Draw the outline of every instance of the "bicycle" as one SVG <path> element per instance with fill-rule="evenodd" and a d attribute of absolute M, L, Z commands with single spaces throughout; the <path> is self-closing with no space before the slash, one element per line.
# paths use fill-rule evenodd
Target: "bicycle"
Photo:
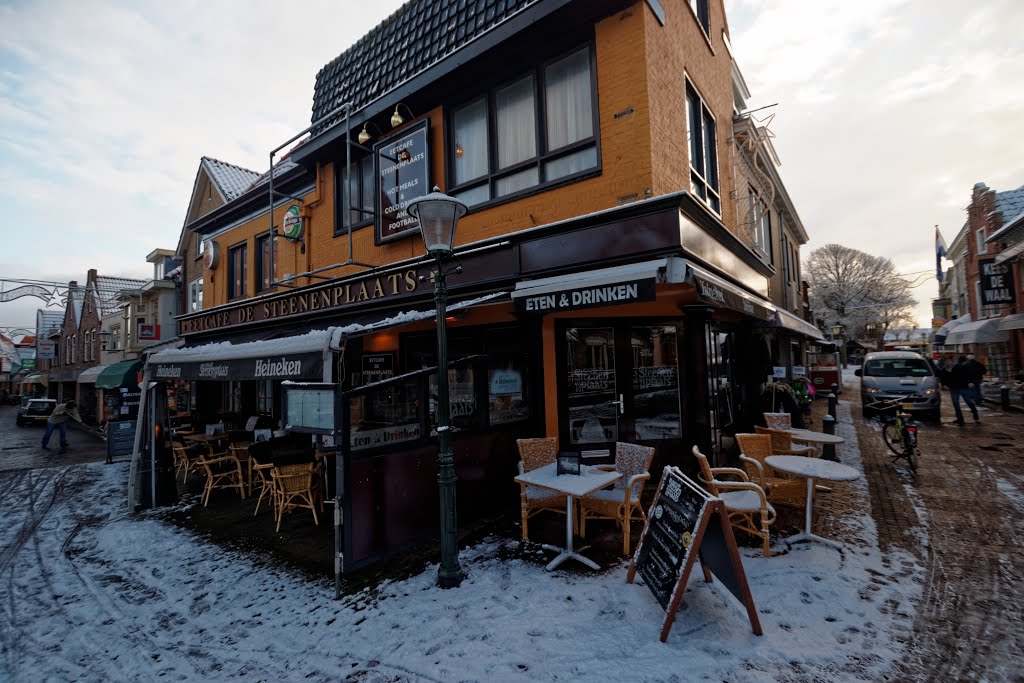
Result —
<path fill-rule="evenodd" d="M 890 456 L 894 463 L 899 460 L 905 460 L 912 473 L 916 475 L 917 467 L 918 425 L 909 413 L 904 410 L 903 399 L 889 399 L 877 401 L 867 406 L 868 409 L 874 411 L 883 417 L 882 432 L 883 441 L 894 455 Z"/>

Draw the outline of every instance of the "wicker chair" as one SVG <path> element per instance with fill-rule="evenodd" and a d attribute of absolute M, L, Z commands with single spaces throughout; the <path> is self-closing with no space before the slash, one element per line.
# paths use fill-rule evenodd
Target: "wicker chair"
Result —
<path fill-rule="evenodd" d="M 620 442 L 616 444 L 615 465 L 598 465 L 598 469 L 619 472 L 622 476 L 609 488 L 600 490 L 580 499 L 580 535 L 585 536 L 586 523 L 588 519 L 611 519 L 618 523 L 623 533 L 623 555 L 629 555 L 631 523 L 634 519 L 648 520 L 646 514 L 641 506 L 640 499 L 646 481 L 650 479 L 650 469 L 655 453 L 655 448 Z M 634 518 L 634 511 L 640 514 Z"/>
<path fill-rule="evenodd" d="M 250 483 L 250 494 L 254 491 L 255 486 L 259 487 L 260 491 L 253 517 L 257 515 L 265 496 L 274 508 L 276 518 L 276 506 L 275 485 L 271 475 L 273 465 L 269 463 L 264 464 L 259 462 L 256 457 L 250 454 L 249 469 L 250 477 L 256 481 Z"/>
<path fill-rule="evenodd" d="M 786 430 L 771 429 L 758 426 L 755 426 L 756 433 L 769 435 L 771 438 L 772 450 L 774 455 L 796 455 L 814 457 L 818 457 L 818 452 L 813 446 L 797 445 L 793 443 L 794 433 Z"/>
<path fill-rule="evenodd" d="M 197 467 L 199 460 L 203 459 L 203 450 L 197 447 L 189 447 L 181 443 L 176 442 L 172 443 L 173 463 L 176 475 L 183 472 L 183 483 L 187 481 L 189 472 Z"/>
<path fill-rule="evenodd" d="M 565 495 L 538 487 L 520 484 L 521 489 L 520 493 L 522 524 L 522 539 L 528 541 L 528 519 L 541 511 L 548 510 L 565 514 Z M 548 464 L 555 462 L 557 454 L 557 438 L 553 437 L 518 439 L 516 441 L 520 457 L 519 474 L 523 474 Z"/>
<path fill-rule="evenodd" d="M 737 468 L 711 468 L 707 459 L 695 445 L 692 449 L 692 453 L 699 463 L 701 471 L 700 478 L 711 494 L 719 497 L 724 501 L 730 522 L 733 527 L 761 538 L 765 558 L 770 557 L 770 542 L 769 527 L 775 520 L 776 514 L 774 509 L 768 501 L 763 489 L 755 483 L 749 481 L 745 471 Z M 737 476 L 741 481 L 725 481 L 717 479 L 717 476 Z"/>
<path fill-rule="evenodd" d="M 202 497 L 203 507 L 207 505 L 211 492 L 216 489 L 224 489 L 237 488 L 243 500 L 246 496 L 245 485 L 241 465 L 236 457 L 225 453 L 203 455 L 195 464 L 206 472 L 206 481 Z"/>
<path fill-rule="evenodd" d="M 234 442 L 229 445 L 228 450 L 229 454 L 237 458 L 239 462 L 242 466 L 243 472 L 247 473 L 246 480 L 247 494 L 252 495 L 252 470 L 249 462 L 250 456 L 248 448 L 251 442 Z"/>
<path fill-rule="evenodd" d="M 765 463 L 765 458 L 774 454 L 769 434 L 737 434 L 736 438 L 741 451 L 740 458 L 743 467 L 750 479 L 759 485 L 765 492 L 769 502 L 786 505 L 803 506 L 806 500 L 806 487 L 801 480 L 781 476 Z"/>
<path fill-rule="evenodd" d="M 314 488 L 315 482 L 314 476 L 319 472 L 319 465 L 315 463 L 301 463 L 288 465 L 274 466 L 271 471 L 271 477 L 274 483 L 276 528 L 279 532 L 284 513 L 299 508 L 308 509 L 312 512 L 315 524 L 318 525 Z"/>
<path fill-rule="evenodd" d="M 765 419 L 767 428 L 775 430 L 788 430 L 792 428 L 792 416 L 788 413 L 777 413 L 765 412 L 763 415 Z"/>

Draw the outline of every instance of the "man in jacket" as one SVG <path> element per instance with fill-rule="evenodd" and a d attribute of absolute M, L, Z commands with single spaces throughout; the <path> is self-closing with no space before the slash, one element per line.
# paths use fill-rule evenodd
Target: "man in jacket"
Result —
<path fill-rule="evenodd" d="M 67 422 L 69 418 L 73 419 L 82 424 L 82 420 L 77 410 L 77 405 L 74 400 L 70 400 L 63 404 L 58 404 L 54 411 L 49 417 L 47 421 L 45 432 L 42 439 L 42 449 L 48 449 L 48 443 L 51 436 L 55 429 L 58 429 L 60 433 L 60 446 L 62 451 L 68 448 L 67 435 Z"/>
<path fill-rule="evenodd" d="M 968 388 L 973 391 L 973 399 L 976 404 L 980 404 L 982 399 L 980 386 L 987 371 L 986 366 L 980 362 L 976 360 L 974 354 L 968 354 L 965 363 L 967 369 L 968 381 Z"/>
<path fill-rule="evenodd" d="M 943 381 L 949 389 L 951 402 L 955 412 L 956 418 L 955 423 L 959 425 L 965 424 L 960 405 L 960 398 L 962 397 L 972 413 L 975 422 L 980 422 L 980 418 L 973 399 L 973 390 L 968 387 L 970 374 L 970 370 L 966 363 L 966 357 L 961 356 L 958 363 L 944 374 Z"/>

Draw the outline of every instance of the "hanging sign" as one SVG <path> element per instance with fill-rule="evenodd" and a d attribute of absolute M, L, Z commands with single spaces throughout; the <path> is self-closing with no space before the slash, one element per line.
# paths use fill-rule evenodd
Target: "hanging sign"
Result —
<path fill-rule="evenodd" d="M 300 213 L 300 208 L 296 205 L 291 205 L 285 212 L 282 221 L 282 234 L 288 241 L 297 241 L 301 239 L 303 232 L 303 222 Z"/>
<path fill-rule="evenodd" d="M 558 311 L 627 304 L 655 300 L 656 296 L 654 277 L 609 284 L 605 284 L 574 288 L 531 295 L 528 288 L 514 294 L 516 310 L 521 313 L 544 314 Z"/>
<path fill-rule="evenodd" d="M 56 352 L 56 343 L 51 341 L 37 341 L 37 357 L 41 359 L 54 359 Z"/>
<path fill-rule="evenodd" d="M 368 384 L 387 379 L 394 376 L 394 353 L 388 352 L 382 353 L 368 353 L 363 355 L 361 360 L 362 370 L 362 384 Z"/>
<path fill-rule="evenodd" d="M 632 583 L 638 572 L 666 613 L 660 637 L 661 642 L 666 641 L 683 597 L 689 575 L 695 559 L 699 559 L 705 580 L 710 583 L 715 576 L 745 606 L 754 635 L 761 635 L 762 631 L 723 501 L 711 496 L 677 468 L 668 465 L 664 470 L 643 531 L 628 570 L 627 583 Z"/>
<path fill-rule="evenodd" d="M 983 305 L 1002 304 L 1013 304 L 1015 295 L 1011 263 L 995 263 L 995 259 L 985 259 L 978 262 L 981 276 L 981 293 Z"/>
<path fill-rule="evenodd" d="M 203 262 L 206 269 L 210 270 L 214 270 L 219 266 L 220 251 L 219 244 L 213 240 L 206 240 L 204 244 L 203 253 Z"/>
<path fill-rule="evenodd" d="M 413 200 L 428 194 L 431 190 L 429 179 L 428 120 L 424 118 L 422 122 L 406 130 L 399 136 L 377 143 L 374 148 L 377 187 L 375 213 L 376 245 L 420 233 L 418 221 L 407 212 L 407 206 Z"/>
<path fill-rule="evenodd" d="M 278 355 L 256 358 L 227 358 L 223 359 L 156 362 L 150 362 L 152 377 L 155 381 L 178 380 L 206 380 L 219 381 L 265 379 L 321 379 L 323 370 L 323 352 L 309 352 L 303 353 Z"/>

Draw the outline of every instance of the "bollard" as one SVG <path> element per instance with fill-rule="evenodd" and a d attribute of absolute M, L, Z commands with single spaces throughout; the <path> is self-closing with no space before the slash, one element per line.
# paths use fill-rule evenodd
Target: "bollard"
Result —
<path fill-rule="evenodd" d="M 1010 389 L 1008 385 L 1003 385 L 1000 389 L 1000 394 L 1001 408 L 1005 411 L 1010 409 Z"/>
<path fill-rule="evenodd" d="M 827 398 L 828 402 L 828 413 L 835 421 L 836 417 L 837 397 L 835 393 L 830 393 Z"/>
<path fill-rule="evenodd" d="M 835 434 L 835 418 L 831 415 L 827 415 L 822 418 L 822 432 L 826 434 L 833 435 Z M 835 444 L 823 444 L 822 457 L 824 460 L 838 461 L 835 452 Z"/>
<path fill-rule="evenodd" d="M 838 395 L 840 393 L 839 388 L 839 384 L 835 383 L 832 383 L 830 389 L 832 394 Z"/>

